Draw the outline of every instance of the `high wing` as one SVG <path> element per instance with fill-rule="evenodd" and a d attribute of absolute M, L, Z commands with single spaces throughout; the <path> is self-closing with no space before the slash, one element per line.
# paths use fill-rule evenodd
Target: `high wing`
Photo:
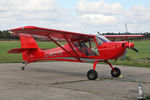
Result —
<path fill-rule="evenodd" d="M 109 38 L 113 37 L 111 38 L 116 37 L 116 38 L 119 37 L 143 37 L 143 35 L 104 35 L 105 37 Z"/>
<path fill-rule="evenodd" d="M 86 39 L 94 38 L 95 35 L 84 34 L 72 32 L 58 30 L 43 28 L 38 27 L 34 26 L 24 26 L 26 27 L 22 27 L 14 29 L 8 30 L 10 31 L 17 34 L 21 33 L 26 34 L 30 34 L 34 36 L 38 35 L 37 36 L 47 37 L 59 42 L 63 42 L 67 41 L 66 38 L 70 40 L 71 41 L 88 40 Z"/>
<path fill-rule="evenodd" d="M 133 38 L 144 37 L 144 35 L 103 35 L 110 40 L 114 41 L 118 40 L 116 41 L 120 40 L 118 41 L 123 40 L 124 41 L 125 40 L 129 40 L 127 39 Z"/>
<path fill-rule="evenodd" d="M 43 28 L 38 27 L 34 26 L 24 26 L 26 27 L 22 27 L 14 29 L 8 30 L 14 33 L 16 33 L 16 35 L 19 35 L 20 33 L 23 34 L 29 34 L 33 36 L 41 36 L 43 39 L 43 37 L 48 39 L 50 39 L 48 40 L 53 42 L 65 51 L 70 55 L 75 58 L 79 61 L 81 61 L 79 55 L 74 49 L 72 44 L 77 41 L 78 42 L 85 42 L 96 36 L 94 35 L 82 34 L 80 33 L 70 32 L 58 30 Z M 68 42 L 69 45 L 73 52 L 70 52 L 58 43 L 59 42 Z M 22 51 L 18 51 L 16 52 L 20 52 Z"/>

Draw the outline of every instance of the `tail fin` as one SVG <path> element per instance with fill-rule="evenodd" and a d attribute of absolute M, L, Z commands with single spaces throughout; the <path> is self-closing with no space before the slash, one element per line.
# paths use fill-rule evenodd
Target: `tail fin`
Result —
<path fill-rule="evenodd" d="M 22 53 L 23 59 L 25 61 L 31 62 L 36 61 L 36 57 L 37 59 L 36 54 L 39 53 L 40 49 L 35 41 L 31 35 L 20 34 L 20 36 L 21 48 L 18 48 L 12 49 L 9 51 L 7 52 L 10 53 Z"/>
<path fill-rule="evenodd" d="M 39 48 L 37 44 L 34 39 L 33 39 L 31 35 L 28 35 L 20 34 L 21 49 L 22 48 Z"/>

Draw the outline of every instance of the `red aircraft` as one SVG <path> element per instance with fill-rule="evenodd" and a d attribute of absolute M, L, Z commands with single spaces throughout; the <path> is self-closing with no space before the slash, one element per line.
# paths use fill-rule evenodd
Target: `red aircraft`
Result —
<path fill-rule="evenodd" d="M 95 80 L 98 76 L 98 75 L 95 69 L 98 62 L 105 62 L 112 68 L 111 73 L 112 77 L 118 77 L 121 73 L 120 69 L 116 67 L 113 67 L 111 63 L 107 60 L 113 59 L 116 60 L 120 57 L 126 54 L 126 48 L 131 48 L 137 52 L 139 51 L 135 48 L 133 43 L 125 41 L 117 42 L 111 42 L 105 37 L 109 37 L 111 36 L 94 35 L 84 34 L 72 32 L 63 31 L 51 29 L 43 28 L 32 26 L 24 26 L 26 27 L 22 27 L 14 29 L 8 30 L 14 33 L 20 37 L 21 47 L 22 48 L 16 48 L 12 49 L 7 53 L 22 53 L 23 59 L 25 61 L 24 66 L 20 68 L 24 71 L 25 66 L 30 63 L 37 61 L 44 60 L 55 60 L 64 61 L 81 62 L 85 62 L 89 61 L 94 62 L 93 67 L 93 69 L 92 69 L 87 72 L 87 76 L 89 80 Z M 58 47 L 52 49 L 44 50 L 40 49 L 38 45 L 36 43 L 33 37 L 40 37 L 46 39 L 55 43 Z M 129 36 L 125 35 L 121 36 L 119 35 L 115 35 L 115 37 L 125 37 L 123 38 L 132 37 L 141 37 L 144 35 L 135 35 Z M 64 45 L 62 45 L 58 42 L 68 42 Z"/>

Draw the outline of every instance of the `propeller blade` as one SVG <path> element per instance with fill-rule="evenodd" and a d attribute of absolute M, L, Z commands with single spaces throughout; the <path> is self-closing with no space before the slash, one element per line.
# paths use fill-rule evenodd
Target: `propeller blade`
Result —
<path fill-rule="evenodd" d="M 134 47 L 131 47 L 133 48 L 129 48 L 131 49 L 138 53 L 140 51 Z"/>
<path fill-rule="evenodd" d="M 121 58 L 121 60 L 124 60 L 126 56 L 128 50 L 126 48 L 123 55 Z"/>

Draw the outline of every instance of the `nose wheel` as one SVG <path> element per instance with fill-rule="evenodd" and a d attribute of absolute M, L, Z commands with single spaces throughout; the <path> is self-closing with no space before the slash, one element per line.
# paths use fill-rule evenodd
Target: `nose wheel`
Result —
<path fill-rule="evenodd" d="M 114 66 L 114 70 L 111 70 L 111 73 L 112 77 L 119 77 L 121 74 L 121 70 L 119 68 L 115 67 Z"/>
<path fill-rule="evenodd" d="M 112 77 L 119 77 L 121 74 L 121 70 L 117 67 L 113 67 L 111 63 L 107 61 L 105 62 L 112 68 L 111 73 Z"/>
<path fill-rule="evenodd" d="M 92 69 L 88 71 L 87 76 L 89 80 L 93 80 L 97 79 L 98 75 L 96 71 Z"/>

